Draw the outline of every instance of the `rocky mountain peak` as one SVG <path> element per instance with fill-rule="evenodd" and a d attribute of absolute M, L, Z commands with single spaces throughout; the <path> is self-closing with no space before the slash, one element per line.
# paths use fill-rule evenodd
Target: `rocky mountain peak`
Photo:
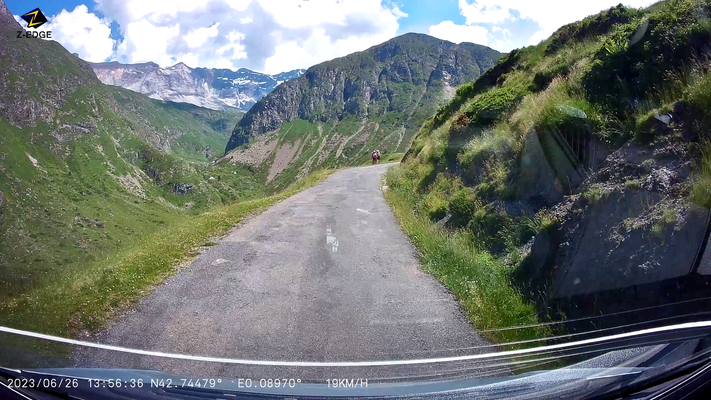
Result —
<path fill-rule="evenodd" d="M 178 70 L 191 71 L 191 70 L 192 69 L 182 62 L 180 62 L 166 69 L 174 70 Z"/>
<path fill-rule="evenodd" d="M 0 79 L 0 118 L 17 127 L 35 126 L 42 122 L 48 123 L 54 120 L 58 112 L 69 99 L 77 88 L 83 85 L 98 82 L 85 62 L 68 52 L 57 42 L 33 38 L 16 38 L 15 31 L 22 29 L 7 8 L 4 2 L 0 1 L 0 58 L 3 62 L 3 76 L 24 77 L 15 81 L 8 79 Z M 42 51 L 43 57 L 27 57 L 26 54 L 34 54 Z M 15 84 L 19 81 L 20 85 Z"/>
<path fill-rule="evenodd" d="M 4 0 L 0 0 L 0 26 L 4 27 L 11 30 L 21 30 L 22 28 L 20 24 L 16 21 L 12 14 L 7 7 Z"/>
<path fill-rule="evenodd" d="M 299 119 L 310 121 L 339 121 L 346 117 L 373 118 L 387 114 L 405 114 L 404 122 L 392 127 L 408 131 L 396 146 L 400 147 L 420 120 L 422 116 L 435 111 L 440 100 L 452 96 L 457 85 L 477 78 L 482 72 L 496 63 L 501 56 L 499 52 L 484 46 L 469 44 L 459 45 L 423 34 L 409 33 L 362 51 L 316 65 L 308 69 L 303 76 L 279 87 L 252 107 L 235 129 L 226 152 L 246 142 L 252 137 L 278 129 L 282 124 Z M 413 110 L 423 107 L 422 114 Z"/>
<path fill-rule="evenodd" d="M 18 27 L 20 26 L 12 15 L 12 14 L 5 4 L 5 0 L 0 0 L 0 21 L 3 26 L 12 26 L 14 23 Z"/>

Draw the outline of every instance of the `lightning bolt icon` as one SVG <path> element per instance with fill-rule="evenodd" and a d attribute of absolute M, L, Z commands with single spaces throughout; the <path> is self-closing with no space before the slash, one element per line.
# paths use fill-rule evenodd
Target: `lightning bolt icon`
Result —
<path fill-rule="evenodd" d="M 28 24 L 28 27 L 33 27 L 36 25 L 41 25 L 41 22 L 35 22 L 35 20 L 39 11 L 40 10 L 35 10 L 35 11 L 25 14 L 27 16 L 32 15 L 32 19 L 31 20 Z"/>
<path fill-rule="evenodd" d="M 36 28 L 44 24 L 47 20 L 43 13 L 37 8 L 21 16 L 28 24 L 28 28 Z"/>

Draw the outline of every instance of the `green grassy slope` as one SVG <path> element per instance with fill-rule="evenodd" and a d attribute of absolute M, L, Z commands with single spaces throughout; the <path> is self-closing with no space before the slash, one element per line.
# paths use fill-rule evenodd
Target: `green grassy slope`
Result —
<path fill-rule="evenodd" d="M 475 81 L 459 86 L 453 99 L 423 125 L 400 166 L 392 170 L 387 178 L 391 191 L 388 196 L 397 212 L 420 221 L 439 222 L 448 229 L 431 233 L 412 233 L 415 243 L 455 234 L 458 251 L 444 252 L 433 262 L 436 273 L 469 309 L 477 327 L 498 328 L 546 316 L 547 311 L 509 305 L 520 304 L 522 296 L 512 284 L 511 275 L 530 248 L 525 246 L 539 233 L 557 229 L 561 216 L 569 212 L 555 207 L 579 196 L 596 200 L 606 184 L 602 175 L 580 183 L 570 182 L 563 167 L 556 168 L 556 154 L 546 154 L 557 178 L 550 190 L 537 186 L 538 165 L 530 165 L 529 141 L 539 133 L 582 134 L 609 154 L 626 145 L 651 153 L 652 146 L 687 149 L 673 156 L 693 160 L 695 174 L 665 201 L 649 206 L 659 208 L 673 200 L 681 211 L 689 202 L 708 207 L 710 202 L 708 133 L 711 121 L 709 102 L 709 60 L 711 37 L 711 3 L 707 0 L 669 0 L 642 11 L 619 6 L 562 28 L 541 44 L 513 51 Z M 488 276 L 487 282 L 507 287 L 499 296 L 488 295 L 477 275 Z M 653 117 L 673 112 L 675 120 L 667 130 Z M 460 270 L 456 259 L 465 248 L 473 259 Z M 640 178 L 631 174 L 625 190 L 635 190 L 646 176 Z M 426 245 L 418 245 L 425 259 L 432 258 Z M 609 183 L 606 191 L 625 191 Z"/>
<path fill-rule="evenodd" d="M 148 98 L 134 92 L 111 86 L 103 88 L 108 91 L 116 102 L 120 105 L 122 116 L 134 122 L 137 135 L 158 148 L 164 150 L 185 160 L 203 162 L 212 161 L 223 154 L 224 144 L 229 140 L 232 130 L 243 114 L 240 110 L 212 110 L 185 103 L 165 102 Z"/>
<path fill-rule="evenodd" d="M 124 223 L 111 232 L 109 225 L 99 229 L 84 221 L 74 224 L 85 238 L 106 244 L 112 251 L 93 250 L 87 257 L 87 248 L 79 249 L 65 263 L 47 264 L 53 260 L 36 260 L 32 265 L 3 273 L 3 277 L 12 276 L 27 280 L 29 274 L 43 273 L 31 286 L 24 285 L 21 291 L 3 292 L 0 298 L 0 325 L 63 336 L 74 336 L 81 333 L 98 331 L 113 317 L 127 309 L 156 285 L 175 272 L 181 263 L 195 256 L 200 247 L 212 245 L 209 238 L 222 235 L 248 215 L 258 212 L 266 207 L 322 180 L 331 172 L 321 169 L 272 196 L 257 196 L 253 199 L 215 207 L 196 215 L 165 211 L 158 206 L 146 204 L 129 204 L 125 209 L 114 200 L 111 210 L 114 216 L 109 218 L 112 222 Z M 12 282 L 2 281 L 3 289 L 13 289 Z M 66 250 L 61 244 L 55 250 L 60 253 Z M 47 238 L 53 235 L 40 233 L 38 237 Z M 56 355 L 58 348 L 54 348 L 48 352 Z M 133 217 L 123 213 L 134 211 Z M 147 219 L 141 223 L 135 219 Z"/>

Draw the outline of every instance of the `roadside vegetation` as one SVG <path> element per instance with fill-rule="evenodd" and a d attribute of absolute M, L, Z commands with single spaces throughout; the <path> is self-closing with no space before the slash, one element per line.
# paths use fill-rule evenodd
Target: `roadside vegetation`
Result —
<path fill-rule="evenodd" d="M 387 177 L 387 184 L 399 188 L 397 191 L 386 190 L 385 195 L 404 231 L 418 250 L 423 269 L 442 282 L 454 295 L 466 312 L 473 325 L 489 340 L 499 343 L 505 343 L 548 336 L 550 330 L 545 327 L 540 327 L 502 331 L 496 331 L 497 328 L 527 325 L 536 325 L 537 320 L 534 306 L 525 301 L 516 290 L 510 285 L 508 276 L 510 269 L 504 262 L 485 251 L 479 251 L 472 248 L 471 238 L 463 231 L 452 231 L 431 222 L 428 218 L 417 215 L 413 211 L 414 198 L 408 196 L 401 190 L 408 182 L 401 169 L 394 169 Z"/>
<path fill-rule="evenodd" d="M 626 145 L 659 147 L 664 142 L 681 149 L 675 156 L 693 160 L 694 176 L 673 193 L 678 210 L 711 205 L 711 161 L 708 132 L 711 125 L 711 47 L 711 0 L 669 0 L 639 11 L 621 5 L 561 28 L 540 45 L 514 50 L 475 81 L 459 86 L 453 99 L 422 125 L 402 163 L 387 174 L 388 199 L 419 252 L 426 269 L 440 279 L 459 298 L 477 329 L 493 329 L 564 318 L 565 314 L 547 307 L 549 281 L 534 288 L 521 284 L 517 269 L 530 251 L 534 238 L 560 228 L 570 208 L 561 211 L 556 207 L 570 200 L 574 207 L 585 207 L 616 191 L 641 191 L 641 181 L 654 179 L 654 175 L 628 176 L 617 187 L 609 183 L 596 186 L 594 172 L 605 159 L 578 159 L 589 180 L 574 182 L 560 155 L 551 152 L 545 135 L 563 140 L 574 135 L 610 153 Z M 509 331 L 489 333 L 491 339 L 499 342 L 548 335 L 551 330 L 533 329 L 519 333 Z M 663 217 L 654 229 L 663 232 L 677 220 Z M 648 205 L 652 209 L 668 203 L 661 202 Z M 535 280 L 528 271 L 524 281 Z M 550 172 L 539 167 L 550 163 Z M 542 152 L 533 151 L 541 142 Z M 672 122 L 661 122 L 668 114 Z"/>
<path fill-rule="evenodd" d="M 96 332 L 116 314 L 126 310 L 139 299 L 149 293 L 153 287 L 175 273 L 180 266 L 198 254 L 200 247 L 212 245 L 210 238 L 221 236 L 244 218 L 319 182 L 327 177 L 332 171 L 320 170 L 308 175 L 297 183 L 278 193 L 270 196 L 256 196 L 252 199 L 214 207 L 198 215 L 177 217 L 161 225 L 160 229 L 149 233 L 143 232 L 135 242 L 101 258 L 73 268 L 58 269 L 54 271 L 51 278 L 38 281 L 31 289 L 14 296 L 3 294 L 0 304 L 0 325 L 67 337 Z"/>

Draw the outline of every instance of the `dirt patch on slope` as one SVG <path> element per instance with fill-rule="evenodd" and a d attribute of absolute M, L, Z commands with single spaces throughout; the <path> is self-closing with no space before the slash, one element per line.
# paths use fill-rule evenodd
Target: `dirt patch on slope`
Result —
<path fill-rule="evenodd" d="M 270 181 L 276 177 L 280 173 L 286 169 L 291 162 L 294 157 L 300 146 L 300 140 L 296 140 L 298 142 L 291 144 L 286 143 L 280 146 L 275 155 L 275 159 L 270 168 L 269 174 L 266 181 Z"/>
<path fill-rule="evenodd" d="M 313 138 L 309 146 L 314 146 L 319 140 L 320 142 L 319 147 L 315 153 L 311 155 L 307 161 L 303 164 L 296 178 L 298 180 L 304 177 L 309 171 L 317 156 L 321 155 L 326 143 L 326 140 L 322 140 L 323 132 L 322 126 L 320 124 L 317 129 L 318 129 L 318 137 Z"/>
<path fill-rule="evenodd" d="M 255 137 L 247 146 L 247 147 L 235 149 L 219 160 L 221 161 L 226 160 L 232 164 L 244 164 L 254 166 L 258 166 L 268 159 L 278 144 L 277 131 Z"/>
<path fill-rule="evenodd" d="M 28 153 L 25 153 L 28 158 L 34 167 L 39 168 L 39 164 L 37 160 Z"/>
<path fill-rule="evenodd" d="M 145 193 L 143 188 L 139 180 L 133 176 L 129 174 L 125 176 L 114 176 L 121 185 L 130 193 L 141 198 L 145 198 Z"/>
<path fill-rule="evenodd" d="M 454 98 L 456 91 L 457 88 L 449 85 L 448 83 L 445 83 L 443 90 L 444 99 L 448 101 Z"/>

